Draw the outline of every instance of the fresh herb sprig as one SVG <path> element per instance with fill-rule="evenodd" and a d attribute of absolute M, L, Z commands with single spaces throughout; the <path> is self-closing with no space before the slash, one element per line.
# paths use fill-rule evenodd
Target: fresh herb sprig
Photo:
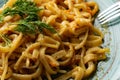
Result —
<path fill-rule="evenodd" d="M 35 14 L 39 11 L 42 10 L 36 6 L 35 3 L 31 2 L 32 1 L 22 0 L 17 0 L 15 4 L 14 4 L 12 8 L 8 7 L 3 11 L 3 15 L 7 16 L 8 15 L 12 15 L 19 14 L 21 16 L 25 16 L 33 14 Z"/>
<path fill-rule="evenodd" d="M 39 31 L 42 32 L 43 29 L 47 29 L 54 33 L 56 33 L 56 30 L 53 28 L 51 28 L 53 27 L 43 22 L 39 21 L 36 21 L 32 23 L 35 25 L 36 25 Z"/>
<path fill-rule="evenodd" d="M 10 44 L 11 42 L 11 41 L 8 37 L 8 35 L 2 34 L 0 34 L 1 39 L 5 42 L 5 46 Z"/>
<path fill-rule="evenodd" d="M 43 22 L 39 21 L 29 21 L 29 22 L 25 20 L 20 20 L 22 21 L 19 21 L 18 25 L 19 26 L 14 29 L 16 30 L 23 33 L 33 33 L 33 34 L 37 32 L 41 32 L 44 30 L 42 29 L 47 29 L 54 33 L 56 33 L 56 31 L 49 25 Z"/>
<path fill-rule="evenodd" d="M 21 16 L 21 20 L 19 21 L 18 22 L 18 26 L 14 29 L 16 30 L 23 33 L 36 33 L 38 31 L 42 32 L 44 30 L 42 29 L 47 29 L 52 32 L 55 33 L 56 33 L 55 29 L 51 26 L 47 24 L 44 22 L 40 21 L 38 14 L 39 11 L 42 10 L 42 9 L 36 6 L 36 4 L 30 1 L 24 0 L 17 0 L 15 4 L 14 4 L 12 8 L 9 8 L 9 7 L 4 10 L 2 14 L 5 16 L 10 15 L 16 15 L 16 14 L 20 16 Z"/>
<path fill-rule="evenodd" d="M 36 28 L 35 27 L 34 25 L 29 22 L 28 22 L 24 20 L 20 20 L 18 23 L 18 25 L 14 30 L 24 33 L 35 33 Z"/>
<path fill-rule="evenodd" d="M 4 18 L 4 16 L 2 15 L 0 15 L 0 23 L 2 23 Z"/>

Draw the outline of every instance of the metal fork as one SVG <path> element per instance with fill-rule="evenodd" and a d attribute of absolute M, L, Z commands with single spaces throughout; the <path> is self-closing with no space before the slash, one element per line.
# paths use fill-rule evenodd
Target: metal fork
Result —
<path fill-rule="evenodd" d="M 98 15 L 98 19 L 101 24 L 104 24 L 115 19 L 120 16 L 120 1 L 118 2 L 117 2 L 110 7 L 105 10 Z"/>

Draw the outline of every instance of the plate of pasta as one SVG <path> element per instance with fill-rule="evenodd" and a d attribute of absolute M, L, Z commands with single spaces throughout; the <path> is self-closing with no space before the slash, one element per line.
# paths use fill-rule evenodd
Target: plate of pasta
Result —
<path fill-rule="evenodd" d="M 113 25 L 106 24 L 106 27 L 101 26 L 98 21 L 96 17 L 98 13 L 104 10 L 118 0 L 104 0 L 87 0 L 89 1 L 83 0 L 5 0 L 0 0 L 0 58 L 0 80 L 120 80 L 120 62 L 119 55 L 120 49 L 120 39 L 117 34 L 120 34 L 120 29 L 119 24 Z"/>

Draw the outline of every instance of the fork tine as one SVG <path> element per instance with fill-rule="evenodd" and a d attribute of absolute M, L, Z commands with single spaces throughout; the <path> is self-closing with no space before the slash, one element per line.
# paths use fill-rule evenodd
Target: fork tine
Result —
<path fill-rule="evenodd" d="M 113 7 L 114 8 L 106 12 L 100 13 L 100 15 L 98 15 L 98 19 L 100 19 L 107 16 L 108 15 L 112 12 L 113 12 L 119 8 L 120 7 L 116 5 L 115 8 Z M 117 6 L 117 7 L 116 8 L 116 6 Z M 102 14 L 103 14 L 103 15 L 102 16 Z"/>
<path fill-rule="evenodd" d="M 120 9 L 118 10 L 117 10 L 108 15 L 104 16 L 106 17 L 100 19 L 99 17 L 99 20 L 101 22 L 102 22 L 109 18 L 118 13 L 120 13 Z"/>
<path fill-rule="evenodd" d="M 101 23 L 101 24 L 105 24 L 105 23 L 114 19 L 120 16 L 120 13 L 116 14 L 116 15 L 109 18 L 102 22 Z"/>
<path fill-rule="evenodd" d="M 99 18 L 101 16 L 110 10 L 116 7 L 120 2 L 118 2 L 116 3 L 110 7 L 108 8 L 98 15 Z"/>

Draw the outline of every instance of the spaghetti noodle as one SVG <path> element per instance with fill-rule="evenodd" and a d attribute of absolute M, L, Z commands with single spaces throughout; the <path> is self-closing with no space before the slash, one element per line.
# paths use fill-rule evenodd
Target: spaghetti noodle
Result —
<path fill-rule="evenodd" d="M 43 8 L 36 14 L 39 16 L 39 20 L 46 23 L 47 24 L 51 25 L 56 31 L 56 33 L 53 33 L 47 29 L 43 29 L 42 33 L 37 31 L 35 34 L 30 33 L 26 34 L 25 33 L 14 30 L 14 28 L 18 27 L 18 21 L 27 17 L 26 13 L 22 15 L 24 17 L 20 17 L 18 14 L 12 15 L 4 15 L 3 20 L 0 24 L 0 75 L 0 79 L 3 80 L 46 80 L 44 79 L 53 80 L 67 80 L 71 78 L 75 80 L 81 80 L 89 76 L 96 70 L 96 66 L 99 60 L 103 60 L 106 59 L 105 51 L 106 53 L 107 49 L 105 48 L 101 48 L 102 40 L 104 37 L 101 31 L 95 27 L 93 26 L 92 22 L 94 17 L 98 10 L 98 6 L 95 2 L 91 1 L 87 2 L 83 0 L 27 0 L 8 0 L 8 1 L 0 10 L 1 15 L 7 7 L 11 9 L 14 10 L 13 5 L 18 1 L 25 1 L 34 3 L 38 8 Z M 31 29 L 34 30 L 34 29 L 35 24 Z M 29 22 L 29 24 L 32 24 L 32 22 Z M 22 25 L 23 27 L 28 25 Z M 20 5 L 24 4 L 25 3 L 21 3 Z"/>

